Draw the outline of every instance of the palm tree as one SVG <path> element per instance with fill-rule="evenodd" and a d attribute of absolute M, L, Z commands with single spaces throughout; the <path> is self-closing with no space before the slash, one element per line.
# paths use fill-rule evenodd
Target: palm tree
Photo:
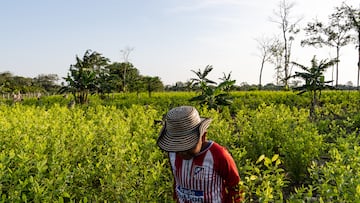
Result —
<path fill-rule="evenodd" d="M 316 117 L 315 112 L 315 108 L 317 105 L 320 98 L 321 92 L 321 90 L 328 88 L 334 88 L 331 86 L 326 84 L 333 82 L 331 81 L 325 81 L 324 75 L 323 75 L 326 69 L 332 66 L 337 63 L 337 59 L 332 59 L 329 61 L 325 60 L 321 60 L 319 64 L 317 60 L 315 55 L 311 61 L 311 67 L 307 67 L 303 65 L 296 63 L 297 62 L 293 62 L 291 63 L 305 71 L 303 72 L 295 72 L 295 75 L 294 75 L 290 77 L 297 78 L 301 78 L 304 80 L 305 84 L 301 86 L 293 88 L 301 92 L 297 93 L 300 95 L 308 91 L 311 95 L 310 115 L 311 119 Z"/>

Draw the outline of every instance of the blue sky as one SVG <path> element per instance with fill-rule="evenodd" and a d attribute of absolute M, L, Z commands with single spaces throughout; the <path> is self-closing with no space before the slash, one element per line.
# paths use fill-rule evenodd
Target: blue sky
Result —
<path fill-rule="evenodd" d="M 69 70 L 70 65 L 75 63 L 76 54 L 81 58 L 87 49 L 99 52 L 113 62 L 120 62 L 124 60 L 121 50 L 129 48 L 134 49 L 130 52 L 129 60 L 139 70 L 141 75 L 159 76 L 165 84 L 174 84 L 178 81 L 185 82 L 195 76 L 190 70 L 204 69 L 206 65 L 212 65 L 215 69 L 210 73 L 209 78 L 215 80 L 231 72 L 238 85 L 243 82 L 250 84 L 258 84 L 260 61 L 256 39 L 263 37 L 270 37 L 280 34 L 280 29 L 268 19 L 275 18 L 273 10 L 278 9 L 279 0 L 118 0 L 106 0 L 102 1 L 88 0 L 36 0 L 32 1 L 20 0 L 3 1 L 0 4 L 0 72 L 9 71 L 15 75 L 30 77 L 35 77 L 40 74 L 47 74 L 54 73 L 64 78 Z M 314 18 L 326 21 L 328 15 L 332 13 L 334 7 L 341 4 L 342 0 L 298 0 L 290 12 L 294 20 L 303 17 L 298 25 L 303 26 Z M 354 45 L 350 45 L 342 49 L 339 71 L 339 83 L 344 84 L 350 80 L 356 85 L 357 74 L 357 53 Z M 310 65 L 311 58 L 315 55 L 320 59 L 335 57 L 335 51 L 328 48 L 318 49 L 301 47 L 295 40 L 293 47 L 293 60 L 305 65 Z M 265 64 L 262 84 L 275 82 L 273 65 Z M 358 8 L 360 4 L 355 0 L 345 0 L 349 4 Z M 331 80 L 331 70 L 326 74 L 327 80 Z"/>

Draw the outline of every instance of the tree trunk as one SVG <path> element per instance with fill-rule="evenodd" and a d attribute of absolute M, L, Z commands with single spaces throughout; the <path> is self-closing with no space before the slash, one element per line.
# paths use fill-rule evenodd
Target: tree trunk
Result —
<path fill-rule="evenodd" d="M 261 86 L 262 82 L 261 84 L 262 77 L 262 73 L 265 61 L 265 56 L 263 56 L 261 64 L 261 66 L 259 78 L 259 89 L 260 91 L 262 84 Z"/>
<path fill-rule="evenodd" d="M 286 30 L 283 30 L 284 46 L 284 81 L 283 79 L 284 83 L 285 90 L 288 90 L 288 73 L 289 59 L 288 46 L 288 42 L 286 34 Z"/>
<path fill-rule="evenodd" d="M 358 27 L 358 62 L 357 66 L 358 64 L 358 68 L 357 83 L 357 89 L 360 90 L 359 84 L 360 74 L 360 27 Z"/>
<path fill-rule="evenodd" d="M 128 63 L 127 65 L 127 62 L 124 68 L 123 77 L 123 92 L 127 91 L 126 90 L 126 71 Z"/>
<path fill-rule="evenodd" d="M 338 45 L 336 48 L 336 61 L 337 59 L 336 66 L 336 81 L 335 86 L 338 87 L 338 73 L 339 59 L 340 48 Z"/>
<path fill-rule="evenodd" d="M 316 119 L 316 114 L 315 110 L 317 103 L 316 90 L 313 91 L 313 92 L 311 104 L 310 109 L 310 118 L 314 120 Z"/>

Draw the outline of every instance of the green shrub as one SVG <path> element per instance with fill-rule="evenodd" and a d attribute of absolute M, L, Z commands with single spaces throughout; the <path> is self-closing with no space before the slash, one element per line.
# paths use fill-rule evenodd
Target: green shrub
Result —
<path fill-rule="evenodd" d="M 289 107 L 282 105 L 277 106 L 273 105 L 267 106 L 263 105 L 256 111 L 239 111 L 236 117 L 236 126 L 238 133 L 240 145 L 245 145 L 249 158 L 255 161 L 259 156 L 263 154 L 268 157 L 271 157 L 278 153 L 283 161 L 284 168 L 289 172 L 290 178 L 294 184 L 301 183 L 306 178 L 307 168 L 313 160 L 317 158 L 321 150 L 322 142 L 322 137 L 318 135 L 315 125 L 314 125 L 308 121 L 308 115 L 307 111 Z"/>
<path fill-rule="evenodd" d="M 243 185 L 243 189 L 245 193 L 245 202 L 281 202 L 284 200 L 283 189 L 287 186 L 288 182 L 286 179 L 285 171 L 281 167 L 281 161 L 276 153 L 271 159 L 262 155 L 258 159 L 255 163 L 248 160 L 246 165 L 242 166 L 239 170 L 243 177 L 242 180 Z"/>

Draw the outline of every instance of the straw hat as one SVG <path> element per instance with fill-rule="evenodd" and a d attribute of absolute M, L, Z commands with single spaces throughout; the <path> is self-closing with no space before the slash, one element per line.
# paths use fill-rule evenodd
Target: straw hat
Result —
<path fill-rule="evenodd" d="M 165 118 L 165 123 L 163 127 L 160 132 L 159 139 L 158 137 L 157 143 L 160 148 L 165 151 L 171 152 L 175 152 L 186 151 L 192 148 L 197 144 L 199 140 L 201 135 L 205 132 L 211 122 L 211 118 L 200 118 L 198 111 L 194 107 L 190 106 L 181 106 L 172 109 L 168 112 Z"/>

